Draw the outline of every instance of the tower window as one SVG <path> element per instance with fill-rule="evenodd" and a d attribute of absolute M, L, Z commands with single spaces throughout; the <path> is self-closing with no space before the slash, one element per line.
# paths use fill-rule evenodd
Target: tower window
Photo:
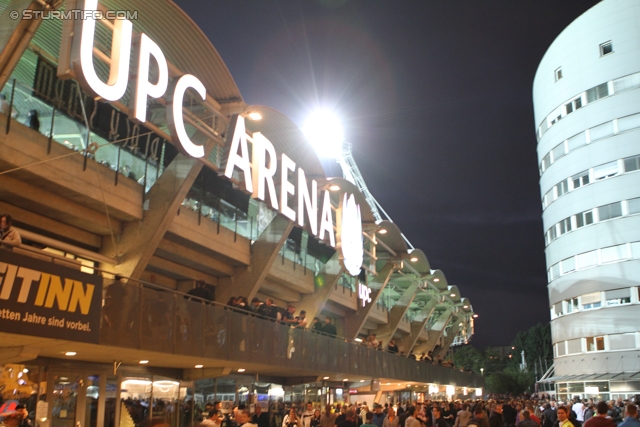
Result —
<path fill-rule="evenodd" d="M 612 43 L 613 42 L 610 41 L 600 44 L 600 55 L 603 56 L 607 55 L 614 52 L 613 51 Z"/>
<path fill-rule="evenodd" d="M 563 77 L 562 68 L 560 67 L 556 69 L 554 75 L 555 73 L 555 81 L 561 80 L 560 79 Z"/>

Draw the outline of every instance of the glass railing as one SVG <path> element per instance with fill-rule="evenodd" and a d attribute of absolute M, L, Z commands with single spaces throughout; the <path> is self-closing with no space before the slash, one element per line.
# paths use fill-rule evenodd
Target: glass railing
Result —
<path fill-rule="evenodd" d="M 105 286 L 100 335 L 100 344 L 185 355 L 321 372 L 327 371 L 346 374 L 448 384 L 473 387 L 482 385 L 480 377 L 448 368 L 416 361 L 399 355 L 368 348 L 357 342 L 338 337 L 323 335 L 304 328 L 294 328 L 257 315 L 251 312 L 237 309 L 211 302 L 199 301 L 189 295 L 148 284 L 130 280 L 125 286 L 120 284 Z M 110 290 L 110 286 L 122 286 L 116 291 Z"/>
<path fill-rule="evenodd" d="M 105 139 L 93 132 L 88 132 L 85 125 L 56 110 L 53 99 L 50 103 L 45 102 L 42 96 L 33 96 L 38 95 L 34 89 L 19 82 L 12 80 L 6 84 L 1 92 L 12 105 L 10 126 L 15 123 L 20 123 L 38 131 L 48 138 L 48 145 L 47 152 L 50 153 L 52 143 L 56 143 L 64 146 L 80 155 L 85 155 L 88 160 L 96 162 L 114 171 L 114 179 L 116 183 L 122 177 L 133 180 L 140 184 L 145 186 L 145 191 L 149 190 L 163 171 L 162 165 L 163 147 L 159 144 L 148 143 L 155 148 L 152 152 L 141 153 L 139 143 L 146 141 L 148 135 L 138 135 L 123 139 L 117 139 L 117 135 L 113 135 L 110 141 Z"/>

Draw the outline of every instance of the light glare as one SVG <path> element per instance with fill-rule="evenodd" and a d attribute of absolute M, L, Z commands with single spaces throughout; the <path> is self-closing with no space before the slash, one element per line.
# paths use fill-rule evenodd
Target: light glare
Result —
<path fill-rule="evenodd" d="M 335 114 L 327 110 L 321 110 L 311 114 L 307 120 L 302 130 L 315 150 L 319 157 L 328 158 L 337 158 L 341 156 L 342 148 L 342 144 L 344 140 L 344 134 L 342 126 Z"/>

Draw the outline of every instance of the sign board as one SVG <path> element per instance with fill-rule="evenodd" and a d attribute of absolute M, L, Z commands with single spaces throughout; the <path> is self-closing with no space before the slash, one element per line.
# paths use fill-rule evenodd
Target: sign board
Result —
<path fill-rule="evenodd" d="M 102 295 L 102 278 L 65 267 L 8 251 L 0 251 L 0 330 L 12 333 L 92 343 L 98 343 L 99 337 Z"/>

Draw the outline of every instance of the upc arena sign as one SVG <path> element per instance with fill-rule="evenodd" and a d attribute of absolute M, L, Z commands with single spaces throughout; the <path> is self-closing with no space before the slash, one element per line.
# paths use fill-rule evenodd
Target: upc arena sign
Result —
<path fill-rule="evenodd" d="M 133 38 L 133 24 L 124 18 L 114 20 L 109 78 L 105 84 L 98 76 L 93 61 L 93 53 L 96 24 L 94 11 L 98 8 L 98 0 L 85 0 L 78 3 L 79 8 L 88 12 L 85 19 L 74 20 L 73 41 L 68 51 L 62 40 L 58 75 L 62 78 L 75 78 L 85 90 L 94 96 L 113 102 L 120 100 L 126 91 L 130 75 L 134 81 L 128 117 L 135 122 L 146 123 L 148 98 L 160 98 L 167 95 L 167 118 L 173 142 L 183 154 L 197 158 L 205 156 L 204 147 L 191 141 L 185 129 L 182 107 L 187 88 L 195 91 L 202 100 L 206 100 L 206 87 L 196 76 L 188 74 L 182 75 L 169 84 L 168 63 L 161 48 L 146 34 L 141 33 Z M 285 153 L 277 154 L 271 141 L 259 132 L 247 134 L 243 116 L 235 115 L 231 123 L 227 138 L 228 158 L 224 171 L 225 177 L 243 182 L 246 190 L 255 198 L 267 203 L 267 198 L 270 207 L 308 230 L 315 236 L 340 251 L 342 264 L 350 275 L 355 276 L 360 273 L 363 261 L 363 244 L 361 212 L 353 194 L 343 194 L 337 214 L 337 224 L 334 224 L 329 190 L 325 190 L 319 196 L 317 182 L 312 180 L 308 183 L 304 171 Z M 150 61 L 153 57 L 158 66 L 158 74 L 156 83 L 149 82 Z M 137 63 L 134 67 L 130 67 L 130 61 L 132 46 Z M 250 141 L 252 150 L 250 158 L 248 145 Z M 276 181 L 280 184 L 277 192 Z"/>
<path fill-rule="evenodd" d="M 93 343 L 98 343 L 99 337 L 102 291 L 101 278 L 75 270 L 14 253 L 3 251 L 0 266 L 0 330 L 13 333 Z"/>

